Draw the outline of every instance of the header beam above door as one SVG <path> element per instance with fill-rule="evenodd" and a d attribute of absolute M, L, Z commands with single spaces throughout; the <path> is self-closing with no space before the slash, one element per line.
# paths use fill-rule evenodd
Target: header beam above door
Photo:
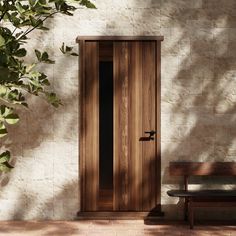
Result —
<path fill-rule="evenodd" d="M 76 38 L 76 42 L 79 43 L 80 40 L 91 41 L 125 41 L 136 41 L 134 40 L 141 41 L 162 41 L 164 40 L 164 36 L 79 36 Z"/>

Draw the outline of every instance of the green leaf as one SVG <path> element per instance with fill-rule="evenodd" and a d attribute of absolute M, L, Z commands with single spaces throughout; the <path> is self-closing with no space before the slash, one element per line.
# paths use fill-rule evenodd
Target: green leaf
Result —
<path fill-rule="evenodd" d="M 39 0 L 40 5 L 45 6 L 46 6 L 46 2 L 47 4 L 46 0 Z"/>
<path fill-rule="evenodd" d="M 0 171 L 3 172 L 7 172 L 11 171 L 12 168 L 15 168 L 8 163 L 2 163 L 4 164 L 0 164 Z"/>
<path fill-rule="evenodd" d="M 47 78 L 47 75 L 43 73 L 41 73 L 39 77 L 40 80 L 43 80 Z"/>
<path fill-rule="evenodd" d="M 0 154 L 0 162 L 1 164 L 5 162 L 8 162 L 10 159 L 10 152 L 8 151 L 6 151 Z"/>
<path fill-rule="evenodd" d="M 9 68 L 3 67 L 0 66 L 0 72 L 1 70 L 0 77 L 0 82 L 3 83 L 3 81 L 6 82 L 10 74 L 10 72 Z"/>
<path fill-rule="evenodd" d="M 15 27 L 18 27 L 21 21 L 20 18 L 17 17 L 13 15 L 15 13 L 11 14 L 12 15 L 8 14 L 8 19 L 9 17 L 11 20 L 11 21 Z M 9 16 L 10 15 L 10 18 Z"/>
<path fill-rule="evenodd" d="M 7 88 L 4 86 L 0 86 L 0 97 L 1 97 L 5 96 L 7 92 Z"/>
<path fill-rule="evenodd" d="M 44 85 L 49 86 L 50 86 L 50 83 L 48 79 L 44 79 L 42 82 Z"/>
<path fill-rule="evenodd" d="M 19 2 L 15 3 L 16 10 L 17 9 L 19 12 L 20 13 L 22 14 L 25 10 L 24 9 L 22 6 L 23 5 Z"/>
<path fill-rule="evenodd" d="M 96 9 L 96 6 L 88 0 L 81 0 L 80 3 L 80 5 L 86 6 L 88 8 Z"/>
<path fill-rule="evenodd" d="M 37 71 L 33 71 L 30 73 L 30 77 L 34 79 L 39 77 L 41 74 L 41 73 Z"/>
<path fill-rule="evenodd" d="M 23 57 L 26 56 L 27 52 L 26 49 L 22 48 L 20 49 L 15 52 L 15 56 L 19 57 Z"/>
<path fill-rule="evenodd" d="M 29 2 L 32 7 L 36 6 L 39 0 L 29 0 Z"/>
<path fill-rule="evenodd" d="M 10 114 L 5 117 L 5 120 L 7 123 L 12 125 L 17 123 L 19 120 L 19 116 L 17 114 L 13 113 L 14 114 Z"/>
<path fill-rule="evenodd" d="M 62 104 L 60 99 L 57 97 L 55 93 L 51 92 L 52 93 L 46 93 L 48 102 L 50 103 L 55 107 L 60 107 L 58 106 Z"/>
<path fill-rule="evenodd" d="M 1 34 L 0 37 L 0 46 L 1 48 L 4 44 L 5 46 L 5 40 Z"/>
<path fill-rule="evenodd" d="M 0 108 L 1 115 L 5 120 L 5 117 L 11 114 L 12 114 L 12 108 L 10 108 L 4 105 L 1 105 Z"/>
<path fill-rule="evenodd" d="M 2 129 L 3 134 L 5 133 L 4 130 L 6 129 L 4 123 L 4 122 L 11 125 L 16 124 L 19 120 L 19 116 L 17 114 L 13 113 L 13 109 L 8 107 L 5 105 L 1 105 L 0 108 L 0 121 L 1 119 L 0 125 Z M 13 103 L 17 102 L 17 99 L 16 99 Z"/>
<path fill-rule="evenodd" d="M 30 64 L 26 66 L 26 73 L 29 73 L 35 66 L 34 62 L 33 64 Z"/>
<path fill-rule="evenodd" d="M 3 66 L 7 64 L 8 62 L 8 58 L 9 58 L 7 54 L 3 53 L 0 53 L 0 65 L 4 65 Z"/>
<path fill-rule="evenodd" d="M 8 133 L 6 128 L 4 124 L 1 122 L 0 125 L 0 138 L 1 138 L 7 135 L 7 133 Z"/>
<path fill-rule="evenodd" d="M 8 150 L 0 154 L 0 171 L 4 172 L 8 172 L 13 168 L 15 168 L 9 163 L 11 155 L 9 151 Z"/>

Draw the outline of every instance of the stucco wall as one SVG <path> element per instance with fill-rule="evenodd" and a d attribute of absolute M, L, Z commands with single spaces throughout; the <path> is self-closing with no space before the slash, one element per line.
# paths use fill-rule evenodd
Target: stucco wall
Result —
<path fill-rule="evenodd" d="M 58 109 L 52 108 L 38 98 L 31 99 L 31 105 L 29 110 L 21 111 L 21 122 L 15 127 L 10 130 L 10 135 L 2 142 L 2 146 L 11 149 L 14 156 L 13 161 L 15 167 L 12 173 L 1 175 L 0 204 L 0 219 L 73 219 L 79 206 L 78 151 L 78 57 L 65 57 L 61 55 L 58 49 L 63 41 L 70 45 L 75 45 L 75 38 L 79 35 L 163 35 L 165 39 L 162 45 L 161 109 L 162 155 L 162 204 L 167 218 L 182 218 L 182 203 L 175 199 L 167 197 L 166 192 L 169 188 L 178 187 L 179 180 L 175 181 L 169 177 L 166 169 L 170 160 L 221 161 L 234 161 L 236 152 L 236 59 L 236 2 L 232 0 L 111 0 L 94 0 L 98 9 L 92 10 L 82 8 L 76 11 L 74 17 L 59 16 L 47 23 L 53 28 L 50 33 L 39 32 L 31 35 L 32 43 L 28 48 L 47 48 L 58 62 L 52 66 L 45 65 L 42 69 L 50 75 L 53 82 L 53 86 L 63 100 L 64 105 Z M 223 217 L 235 217 L 233 212 L 225 211 Z M 208 213 L 201 211 L 197 214 L 201 217 L 207 217 Z M 211 187 L 213 181 L 208 178 L 206 185 Z M 227 180 L 220 183 L 234 183 Z M 202 187 L 198 185 L 192 185 L 197 188 Z"/>

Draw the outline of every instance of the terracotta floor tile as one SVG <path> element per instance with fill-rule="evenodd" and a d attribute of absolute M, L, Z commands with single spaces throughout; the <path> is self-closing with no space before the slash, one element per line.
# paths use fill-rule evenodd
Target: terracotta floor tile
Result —
<path fill-rule="evenodd" d="M 0 236 L 236 236 L 236 226 L 218 225 L 203 225 L 199 224 L 195 226 L 194 230 L 190 230 L 188 224 L 181 222 L 161 222 L 153 224 L 144 224 L 144 222 L 140 220 L 137 221 L 133 220 L 124 221 L 126 220 L 108 220 L 104 221 L 100 220 L 94 221 L 4 221 L 0 222 Z"/>

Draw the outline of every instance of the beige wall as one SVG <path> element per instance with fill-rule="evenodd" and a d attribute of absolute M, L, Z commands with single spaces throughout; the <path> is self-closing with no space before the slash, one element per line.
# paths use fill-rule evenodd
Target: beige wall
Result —
<path fill-rule="evenodd" d="M 47 23 L 52 27 L 51 33 L 44 33 L 38 32 L 31 36 L 33 42 L 30 48 L 36 47 L 49 49 L 57 62 L 54 66 L 46 65 L 42 67 L 51 77 L 53 81 L 53 86 L 63 100 L 64 105 L 56 110 L 50 107 L 38 98 L 31 99 L 30 110 L 21 111 L 21 122 L 14 128 L 10 129 L 10 135 L 4 141 L 4 147 L 11 149 L 14 156 L 15 169 L 9 174 L 1 175 L 0 206 L 0 219 L 73 219 L 79 206 L 78 157 L 78 58 L 74 57 L 65 57 L 61 55 L 58 49 L 63 41 L 70 45 L 75 45 L 75 39 L 77 35 L 163 35 L 165 39 L 162 45 L 162 73 L 161 84 L 162 99 L 161 103 L 162 119 L 161 131 L 162 135 L 162 204 L 167 218 L 182 218 L 182 204 L 178 200 L 167 197 L 166 192 L 169 188 L 178 187 L 177 182 L 169 177 L 166 168 L 170 160 L 221 161 L 234 161 L 236 152 L 236 54 L 236 0 L 110 0 L 96 0 L 97 10 L 81 9 L 76 11 L 74 17 L 59 16 Z M 226 211 L 223 217 L 232 217 L 233 213 Z M 197 214 L 203 217 L 208 215 L 207 211 Z M 211 181 L 208 177 L 206 186 L 212 186 Z M 203 186 L 193 185 L 198 188 Z"/>

